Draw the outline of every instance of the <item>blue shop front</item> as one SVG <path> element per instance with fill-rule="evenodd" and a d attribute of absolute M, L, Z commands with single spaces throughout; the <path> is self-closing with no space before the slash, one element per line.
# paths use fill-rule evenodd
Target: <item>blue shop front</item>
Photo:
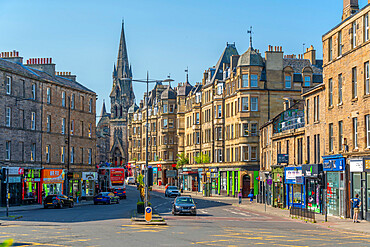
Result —
<path fill-rule="evenodd" d="M 305 187 L 304 178 L 302 172 L 302 167 L 300 166 L 297 166 L 293 167 L 285 167 L 284 170 L 284 175 L 285 175 L 284 179 L 286 188 L 286 200 L 288 208 L 292 207 L 303 208 L 305 207 L 305 197 L 306 199 L 305 190 L 306 192 Z"/>

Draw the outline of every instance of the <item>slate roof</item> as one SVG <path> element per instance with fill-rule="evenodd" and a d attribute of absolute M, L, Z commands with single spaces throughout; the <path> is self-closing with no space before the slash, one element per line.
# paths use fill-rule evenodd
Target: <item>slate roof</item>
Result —
<path fill-rule="evenodd" d="M 166 90 L 163 91 L 161 95 L 161 99 L 163 100 L 170 99 L 176 99 L 177 95 L 177 94 L 174 89 L 171 89 L 173 88 L 169 85 Z"/>
<path fill-rule="evenodd" d="M 288 58 L 284 58 L 283 61 L 283 66 L 284 68 L 288 66 L 292 67 L 294 73 L 302 73 L 303 69 L 306 67 L 310 67 L 313 71 L 314 74 L 322 74 L 322 65 L 321 68 L 319 63 L 317 66 L 311 65 L 311 64 L 310 60 L 306 59 L 300 59 Z"/>
<path fill-rule="evenodd" d="M 139 108 L 135 102 L 128 110 L 128 113 L 134 113 L 138 108 L 139 110 Z"/>
<path fill-rule="evenodd" d="M 241 55 L 238 61 L 238 65 L 236 66 L 264 66 L 264 62 L 263 59 L 260 54 L 255 51 L 252 47 L 249 47 L 249 48 L 245 53 Z"/>
<path fill-rule="evenodd" d="M 95 92 L 91 90 L 77 82 L 60 76 L 54 75 L 52 76 L 42 71 L 20 64 L 9 61 L 0 58 L 0 68 L 7 69 L 5 70 L 10 70 L 12 73 L 19 74 L 24 76 L 33 78 L 39 80 L 43 80 L 50 81 L 69 87 L 84 91 L 87 91 L 95 94 Z"/>
<path fill-rule="evenodd" d="M 177 89 L 177 95 L 180 96 L 187 96 L 190 92 L 192 90 L 193 86 L 188 83 L 190 82 L 185 82 L 182 86 L 178 86 Z"/>

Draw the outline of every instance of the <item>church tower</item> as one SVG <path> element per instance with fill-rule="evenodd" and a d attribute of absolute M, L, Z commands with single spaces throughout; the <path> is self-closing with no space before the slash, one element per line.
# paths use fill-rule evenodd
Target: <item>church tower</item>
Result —
<path fill-rule="evenodd" d="M 113 166 L 122 166 L 126 164 L 128 152 L 127 141 L 127 119 L 128 115 L 127 113 L 130 106 L 134 104 L 135 98 L 132 85 L 132 70 L 128 60 L 128 56 L 125 38 L 124 27 L 124 23 L 122 22 L 121 34 L 117 62 L 114 66 L 113 73 L 113 83 L 112 90 L 110 94 L 111 104 L 110 129 L 110 144 L 111 148 L 110 151 L 111 161 Z"/>

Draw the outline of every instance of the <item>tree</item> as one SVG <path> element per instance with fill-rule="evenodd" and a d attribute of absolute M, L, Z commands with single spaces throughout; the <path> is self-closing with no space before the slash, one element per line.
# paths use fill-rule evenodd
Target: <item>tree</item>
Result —
<path fill-rule="evenodd" d="M 210 162 L 210 158 L 208 154 L 205 154 L 202 153 L 198 154 L 195 158 L 195 162 L 199 164 L 205 164 Z"/>
<path fill-rule="evenodd" d="M 176 167 L 177 169 L 181 169 L 184 165 L 189 163 L 189 161 L 188 157 L 186 157 L 185 153 L 181 153 L 176 155 L 178 156 L 177 160 L 177 164 Z"/>

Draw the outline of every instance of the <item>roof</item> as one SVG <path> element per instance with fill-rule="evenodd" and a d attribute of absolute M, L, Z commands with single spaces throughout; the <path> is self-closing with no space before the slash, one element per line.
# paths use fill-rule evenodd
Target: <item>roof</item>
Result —
<path fill-rule="evenodd" d="M 187 96 L 190 92 L 192 90 L 193 86 L 188 83 L 190 82 L 186 82 L 182 85 L 177 87 L 177 95 L 180 96 Z"/>
<path fill-rule="evenodd" d="M 322 74 L 322 63 L 320 67 L 320 64 L 316 65 L 316 66 L 311 64 L 310 60 L 306 59 L 285 58 L 284 58 L 283 61 L 283 68 L 290 66 L 293 69 L 294 73 L 298 73 L 301 74 L 304 68 L 309 67 L 311 68 L 314 74 Z"/>
<path fill-rule="evenodd" d="M 169 85 L 166 90 L 163 91 L 161 95 L 161 99 L 163 100 L 170 99 L 176 99 L 177 95 L 177 94 L 174 89 L 171 89 L 173 88 Z"/>
<path fill-rule="evenodd" d="M 128 110 L 129 115 L 130 113 L 134 113 L 138 108 L 139 110 L 139 108 L 135 102 L 132 106 L 131 105 L 129 109 Z"/>
<path fill-rule="evenodd" d="M 238 66 L 262 66 L 263 68 L 264 64 L 263 59 L 260 54 L 255 51 L 252 47 L 249 47 L 249 48 L 245 53 L 241 55 L 238 61 Z"/>

